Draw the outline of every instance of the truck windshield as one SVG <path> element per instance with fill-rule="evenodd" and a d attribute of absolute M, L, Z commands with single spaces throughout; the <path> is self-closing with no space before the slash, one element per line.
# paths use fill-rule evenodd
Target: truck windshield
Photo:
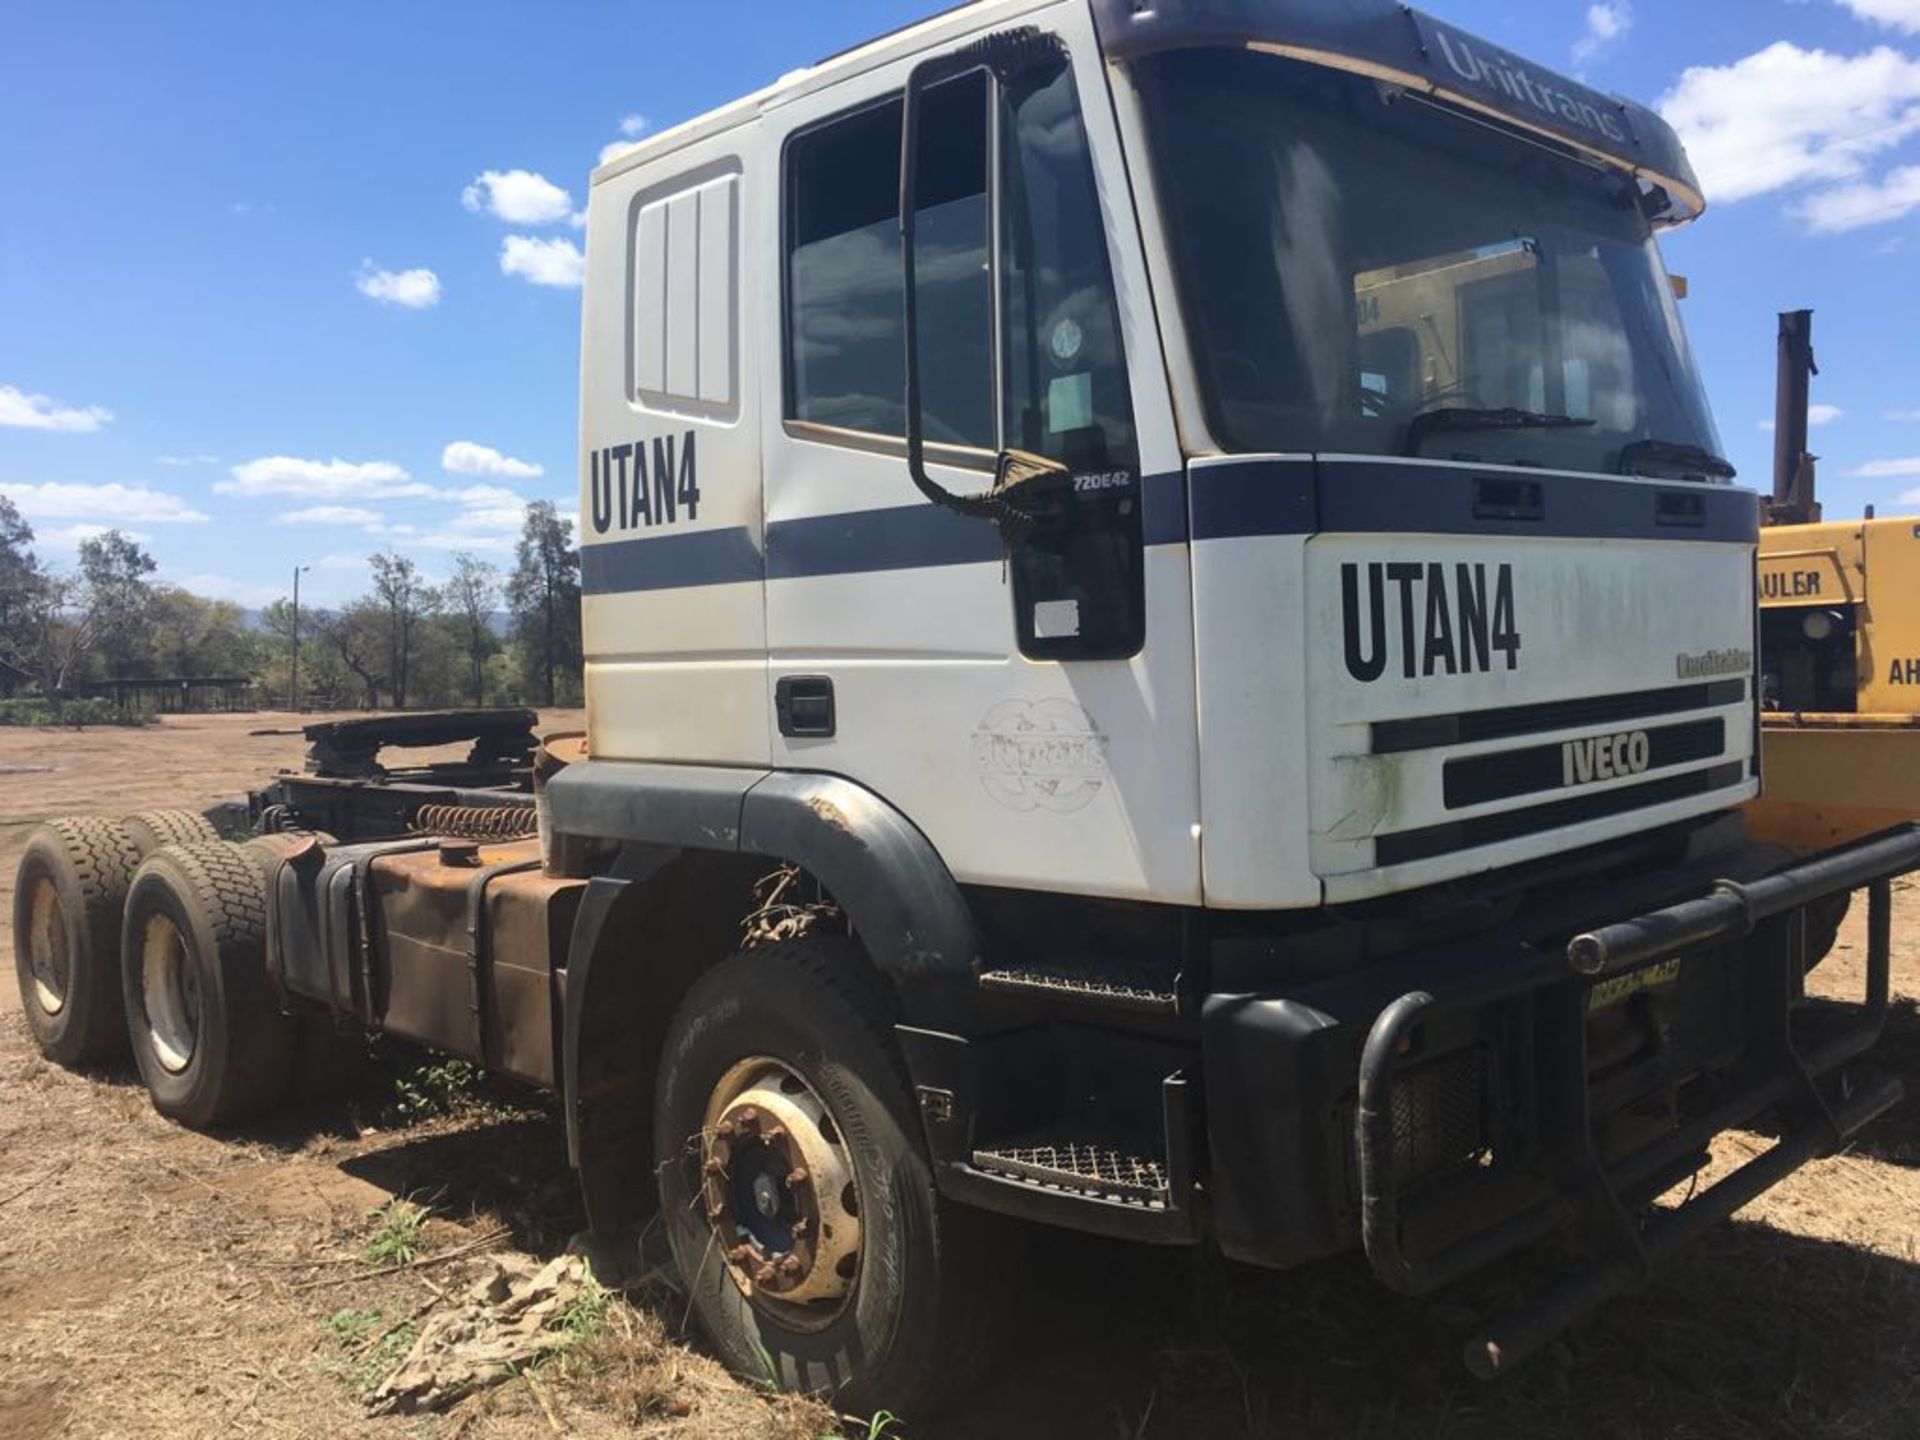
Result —
<path fill-rule="evenodd" d="M 1141 62 L 1158 185 L 1198 376 L 1216 441 L 1235 451 L 1409 454 L 1587 470 L 1676 472 L 1662 456 L 1720 451 L 1637 181 L 1382 82 L 1259 52 L 1197 49 L 1152 56 Z"/>

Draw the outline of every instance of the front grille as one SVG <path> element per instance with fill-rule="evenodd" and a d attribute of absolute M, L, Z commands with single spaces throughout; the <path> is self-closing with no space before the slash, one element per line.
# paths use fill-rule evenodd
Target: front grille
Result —
<path fill-rule="evenodd" d="M 1494 814 L 1452 821 L 1377 837 L 1375 844 L 1376 865 L 1389 866 L 1427 859 L 1702 795 L 1742 783 L 1748 774 L 1745 763 L 1735 762 L 1681 775 Z"/>
<path fill-rule="evenodd" d="M 1653 690 L 1497 708 L 1436 716 L 1371 723 L 1371 751 L 1375 754 L 1398 753 L 1565 730 L 1590 728 L 1742 703 L 1748 694 L 1746 679 L 1729 679 Z"/>
<path fill-rule="evenodd" d="M 1483 1048 L 1473 1047 L 1412 1067 L 1396 1077 L 1392 1090 L 1391 1115 L 1395 1180 L 1404 1185 L 1454 1167 L 1477 1156 L 1487 1145 L 1487 1064 Z"/>
<path fill-rule="evenodd" d="M 1568 774 L 1568 747 L 1582 742 L 1558 742 L 1451 760 L 1443 766 L 1443 798 L 1449 810 L 1590 782 L 1594 777 L 1579 778 Z M 1647 746 L 1646 770 L 1671 768 L 1722 755 L 1726 748 L 1726 721 L 1715 718 L 1644 730 Z"/>

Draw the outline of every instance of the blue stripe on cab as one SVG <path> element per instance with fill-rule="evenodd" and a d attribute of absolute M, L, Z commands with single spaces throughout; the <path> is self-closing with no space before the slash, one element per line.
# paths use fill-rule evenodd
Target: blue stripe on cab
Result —
<path fill-rule="evenodd" d="M 587 594 L 647 591 L 758 581 L 763 575 L 762 559 L 746 526 L 738 526 L 582 545 L 581 554 L 582 591 Z"/>

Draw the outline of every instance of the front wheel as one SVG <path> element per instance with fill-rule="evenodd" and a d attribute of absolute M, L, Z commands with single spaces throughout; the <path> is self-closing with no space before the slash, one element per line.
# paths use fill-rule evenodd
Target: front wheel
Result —
<path fill-rule="evenodd" d="M 909 1087 L 893 1042 L 889 995 L 851 940 L 811 937 L 758 947 L 716 966 L 691 987 L 666 1036 L 654 1108 L 655 1158 L 663 1221 L 696 1315 L 725 1360 L 740 1374 L 790 1390 L 828 1394 L 843 1408 L 922 1412 L 968 1373 L 982 1352 L 978 1340 L 988 1264 L 978 1216 L 953 1210 L 935 1192 Z"/>

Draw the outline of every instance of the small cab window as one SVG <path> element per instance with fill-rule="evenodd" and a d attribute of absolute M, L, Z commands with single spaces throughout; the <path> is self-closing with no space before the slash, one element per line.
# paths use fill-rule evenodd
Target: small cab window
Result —
<path fill-rule="evenodd" d="M 790 419 L 890 436 L 904 435 L 904 310 L 898 213 L 901 103 L 897 97 L 797 135 L 787 151 L 787 414 Z M 983 71 L 935 87 L 926 94 L 918 182 L 918 285 L 921 333 L 941 337 L 922 354 L 924 422 L 930 442 L 997 449 L 987 195 L 987 86 Z"/>

